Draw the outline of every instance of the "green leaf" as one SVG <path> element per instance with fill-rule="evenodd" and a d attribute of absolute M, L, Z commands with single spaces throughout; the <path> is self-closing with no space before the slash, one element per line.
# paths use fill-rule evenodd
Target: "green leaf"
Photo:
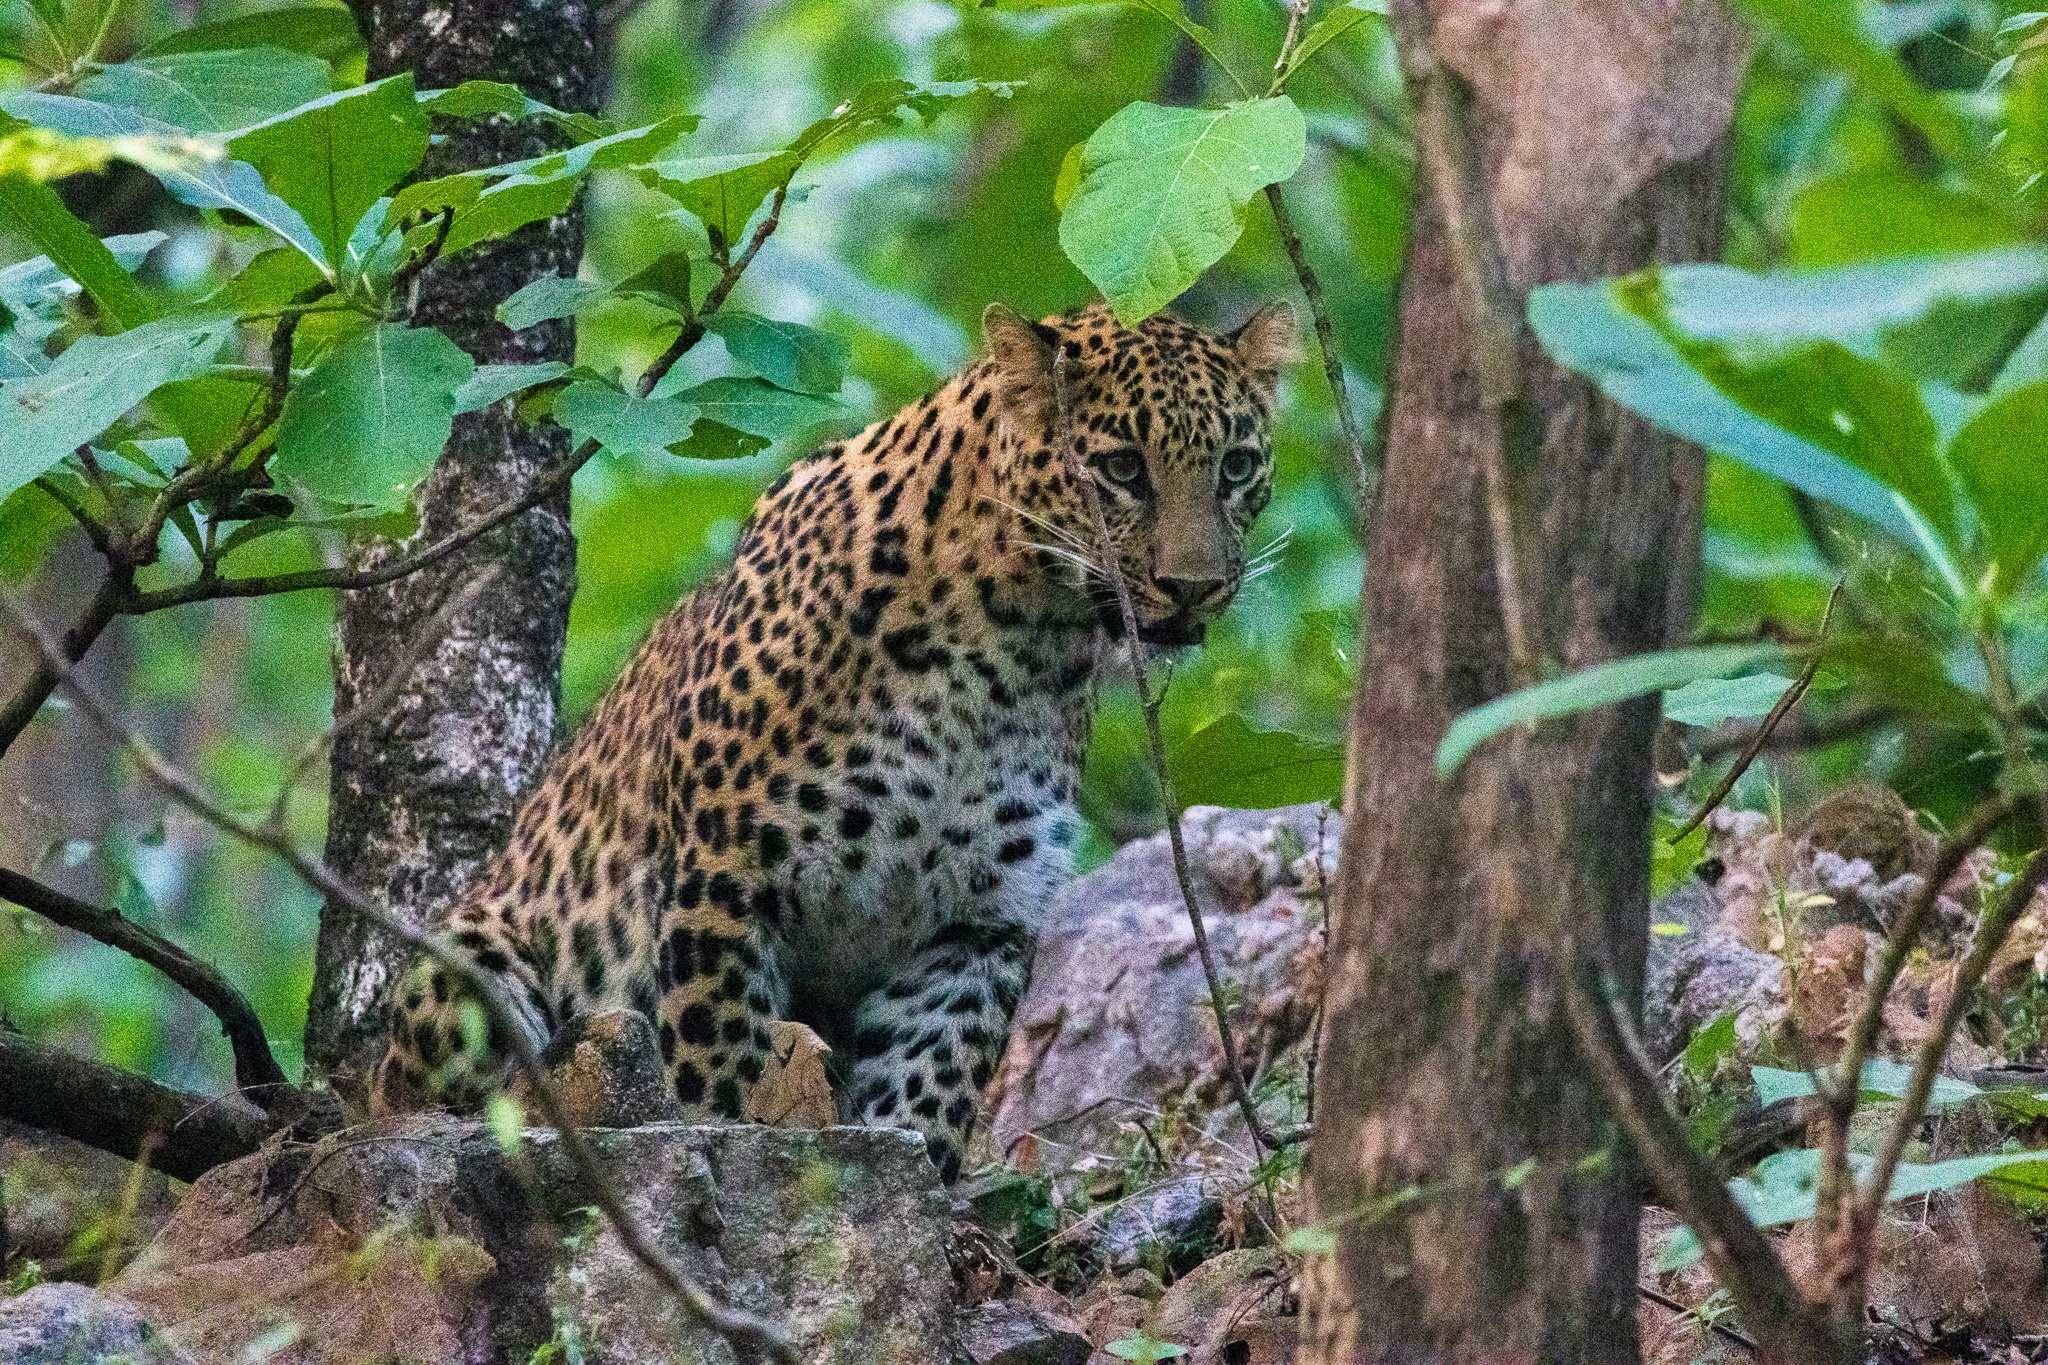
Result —
<path fill-rule="evenodd" d="M 790 145 L 789 150 L 801 160 L 809 157 L 824 141 L 879 125 L 894 125 L 904 109 L 928 123 L 946 102 L 978 94 L 992 94 L 1006 99 L 1023 83 L 977 79 L 915 83 L 898 79 L 869 82 L 825 117 L 808 126 Z"/>
<path fill-rule="evenodd" d="M 1689 726 L 1712 727 L 1734 718 L 1755 718 L 1767 715 L 1794 681 L 1790 678 L 1766 672 L 1729 679 L 1704 679 L 1670 691 L 1664 701 L 1664 718 Z"/>
<path fill-rule="evenodd" d="M 1654 276 L 1661 316 L 1686 336 L 1700 341 L 1792 343 L 1828 339 L 1865 354 L 1883 330 L 1918 322 L 1943 305 L 1980 304 L 2048 291 L 2048 247 L 2015 244 L 1974 251 L 1892 257 L 1819 270 L 1791 270 L 1757 274 L 1724 265 L 1661 266 Z"/>
<path fill-rule="evenodd" d="M 1344 772 L 1344 747 L 1284 731 L 1255 729 L 1240 715 L 1226 714 L 1196 730 L 1172 746 L 1170 765 L 1179 798 L 1185 803 L 1247 808 L 1268 808 L 1334 799 L 1341 790 Z"/>
<path fill-rule="evenodd" d="M 1350 0 L 1316 21 L 1303 35 L 1286 66 L 1276 77 L 1275 86 L 1282 86 L 1324 47 L 1372 18 L 1384 19 L 1387 14 L 1387 0 Z"/>
<path fill-rule="evenodd" d="M 265 186 L 256 169 L 244 162 L 228 160 L 145 164 L 173 198 L 190 206 L 230 211 L 274 232 L 324 266 L 325 249 L 301 215 Z M 70 96 L 17 91 L 0 93 L 0 111 L 70 136 L 106 138 L 153 137 L 176 141 L 184 136 L 180 129 L 126 110 Z"/>
<path fill-rule="evenodd" d="M 1964 167 L 1982 169 L 1986 163 L 1981 138 L 1957 108 L 1919 83 L 1895 53 L 1862 27 L 1858 0 L 1743 0 L 1749 8 L 1769 19 L 1785 36 L 1819 62 L 1842 71 L 1923 134 L 1947 160 Z"/>
<path fill-rule="evenodd" d="M 2006 358 L 1989 392 L 1995 396 L 2048 379 L 2048 316 L 2044 316 Z"/>
<path fill-rule="evenodd" d="M 1061 215 L 1059 237 L 1064 252 L 1103 293 L 1121 321 L 1131 325 L 1157 311 L 1187 289 L 1238 240 L 1247 203 L 1263 186 L 1288 179 L 1300 165 L 1305 150 L 1305 125 L 1296 106 L 1284 97 L 1244 101 L 1219 110 L 1171 108 L 1133 102 L 1101 125 L 1084 145 L 1081 182 Z"/>
<path fill-rule="evenodd" d="M 475 119 L 494 117 L 540 119 L 570 133 L 578 143 L 612 135 L 620 130 L 605 121 L 587 113 L 567 113 L 531 98 L 515 85 L 489 80 L 471 80 L 449 89 L 418 92 L 418 101 L 423 112 L 454 118 Z"/>
<path fill-rule="evenodd" d="M 352 229 L 374 203 L 418 165 L 428 145 L 427 119 L 417 106 L 411 73 L 402 74 L 327 96 L 246 131 L 227 143 L 230 154 L 255 166 L 278 195 L 300 213 L 327 250 L 328 263 L 337 264 Z"/>
<path fill-rule="evenodd" d="M 570 367 L 563 361 L 517 364 L 488 364 L 477 367 L 471 377 L 459 386 L 455 394 L 455 413 L 460 414 L 480 410 L 516 392 L 556 379 L 567 373 Z"/>
<path fill-rule="evenodd" d="M 0 177 L 0 211 L 46 255 L 47 262 L 79 284 L 117 328 L 131 328 L 156 319 L 162 311 L 144 294 L 110 248 L 66 207 L 58 194 L 47 185 L 17 177 Z M 0 300 L 15 308 L 15 301 L 0 284 Z M 0 279 L 33 264 L 11 267 Z"/>
<path fill-rule="evenodd" d="M 1859 516 L 1906 544 L 1916 543 L 1915 523 L 1891 489 L 1855 464 L 1754 414 L 1702 376 L 1672 342 L 1621 304 L 1613 282 L 1553 284 L 1531 291 L 1528 316 L 1532 328 L 1553 359 L 1593 381 L 1608 396 L 1662 429 Z"/>
<path fill-rule="evenodd" d="M 676 200 L 702 222 L 715 241 L 737 244 L 757 210 L 772 192 L 786 185 L 803 160 L 789 149 L 763 152 L 655 160 L 646 167 L 643 178 Z"/>
<path fill-rule="evenodd" d="M 1817 1092 L 1812 1077 L 1806 1072 L 1752 1065 L 1751 1074 L 1762 1104 L 1767 1106 L 1786 1099 L 1803 1097 Z M 1889 1099 L 1904 1099 L 1909 1092 L 1912 1069 L 1897 1062 L 1883 1058 L 1873 1058 L 1864 1065 L 1860 1089 L 1865 1096 Z M 1928 1102 L 1931 1109 L 1952 1107 L 1983 1095 L 1982 1089 L 1966 1081 L 1937 1075 Z"/>
<path fill-rule="evenodd" d="M 1783 660 L 1788 655 L 1781 645 L 1766 644 L 1690 647 L 1615 660 L 1508 694 L 1457 716 L 1438 747 L 1436 766 L 1440 776 L 1449 776 L 1480 743 L 1516 725 L 1563 716 L 1673 688 L 1702 679 L 1723 677 L 1740 669 Z"/>
<path fill-rule="evenodd" d="M 674 398 L 690 404 L 705 417 L 741 432 L 776 439 L 814 427 L 843 411 L 840 405 L 828 399 L 783 390 L 756 378 L 720 377 L 687 388 L 669 382 L 676 374 L 675 370 L 653 389 L 650 398 Z"/>
<path fill-rule="evenodd" d="M 332 501 L 359 506 L 393 507 L 431 468 L 451 432 L 458 390 L 474 371 L 473 360 L 441 332 L 382 322 L 346 339 L 322 356 L 306 377 L 291 388 L 279 426 L 272 472 Z"/>
<path fill-rule="evenodd" d="M 1979 586 L 1996 596 L 2006 596 L 2020 588 L 2048 550 L 2048 483 L 2036 462 L 2048 447 L 2048 379 L 2003 393 L 1963 428 L 1949 448 L 1948 457 L 1978 515 L 1984 546 L 1995 575 Z"/>
<path fill-rule="evenodd" d="M 1680 1054 L 1681 1065 L 1688 1075 L 1698 1081 L 1710 1080 L 1723 1060 L 1735 1054 L 1738 1044 L 1736 1027 L 1738 1011 L 1730 1010 L 1722 1013 L 1694 1034 Z"/>
<path fill-rule="evenodd" d="M 695 116 L 679 115 L 543 156 L 469 170 L 407 186 L 396 195 L 386 217 L 400 223 L 447 207 L 457 210 L 445 249 L 448 255 L 565 210 L 572 200 L 583 177 L 594 171 L 636 165 L 661 152 L 697 125 Z"/>
<path fill-rule="evenodd" d="M 671 453 L 680 458 L 699 460 L 722 460 L 748 458 L 766 451 L 774 444 L 769 438 L 738 430 L 724 423 L 700 417 L 693 425 L 689 439 L 670 448 Z"/>
<path fill-rule="evenodd" d="M 529 282 L 503 301 L 496 310 L 496 318 L 509 329 L 519 331 L 549 320 L 565 317 L 611 296 L 611 287 L 596 281 L 567 278 L 551 273 Z"/>
<path fill-rule="evenodd" d="M 734 358 L 777 387 L 817 396 L 838 391 L 850 350 L 841 338 L 798 324 L 770 319 L 749 312 L 731 310 L 719 312 L 706 322 L 707 329 L 721 337 Z"/>
<path fill-rule="evenodd" d="M 150 57 L 166 54 L 261 47 L 281 48 L 318 57 L 333 64 L 359 53 L 363 42 L 353 16 L 342 6 L 313 5 L 271 9 L 176 30 L 142 48 L 141 56 Z"/>
<path fill-rule="evenodd" d="M 1706 851 L 1707 833 L 1704 823 L 1673 844 L 1670 837 L 1678 827 L 1674 821 L 1659 815 L 1652 837 L 1651 893 L 1654 900 L 1669 894 L 1687 879 L 1693 876 Z"/>
<path fill-rule="evenodd" d="M 1729 1189 L 1758 1227 L 1779 1226 L 1812 1217 L 1815 1209 L 1823 1153 L 1815 1148 L 1776 1153 L 1760 1161 L 1750 1177 L 1730 1180 Z M 2048 1170 L 2048 1152 L 2022 1151 L 1957 1158 L 1928 1164 L 1900 1163 L 1885 1197 L 1891 1201 L 1957 1188 L 1983 1177 L 2012 1177 Z M 1700 1249 L 1690 1229 L 1681 1228 L 1666 1242 L 1656 1266 L 1660 1274 L 1687 1268 L 1699 1259 Z M 1859 1178 L 1866 1174 L 1872 1159 L 1862 1153 L 1851 1153 L 1851 1167 Z"/>
<path fill-rule="evenodd" d="M 234 320 L 223 316 L 188 316 L 148 323 L 109 337 L 83 336 L 57 357 L 43 373 L 11 379 L 0 385 L 0 499 L 4 499 L 98 435 L 164 383 L 203 372 L 219 350 L 235 333 Z"/>
<path fill-rule="evenodd" d="M 1123 1360 L 1149 1365 L 1187 1355 L 1188 1347 L 1158 1340 L 1139 1332 L 1132 1335 L 1106 1343 L 1103 1349 L 1109 1354 Z"/>
<path fill-rule="evenodd" d="M 330 70 L 322 59 L 274 47 L 256 47 L 238 50 L 209 50 L 144 56 L 94 71 L 74 88 L 78 97 L 125 109 L 193 133 L 226 132 L 256 124 L 330 93 Z"/>
<path fill-rule="evenodd" d="M 696 406 L 680 398 L 637 398 L 607 384 L 592 380 L 580 380 L 564 388 L 554 403 L 554 420 L 568 428 L 577 442 L 593 438 L 612 455 L 625 457 L 665 455 L 688 438 L 700 411 Z"/>
<path fill-rule="evenodd" d="M 277 247 L 259 253 L 237 274 L 208 296 L 209 305 L 240 313 L 265 311 L 285 305 L 324 278 L 321 265 L 296 249 Z"/>

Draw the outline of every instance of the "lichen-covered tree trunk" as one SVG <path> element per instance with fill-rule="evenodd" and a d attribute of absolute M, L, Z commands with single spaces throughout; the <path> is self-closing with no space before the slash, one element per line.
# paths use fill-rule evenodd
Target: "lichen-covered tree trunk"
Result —
<path fill-rule="evenodd" d="M 452 617 L 397 699 L 374 722 L 345 730 L 333 752 L 327 860 L 337 872 L 396 910 L 431 924 L 504 841 L 521 795 L 538 773 L 560 729 L 560 668 L 576 565 L 566 494 L 518 518 L 447 560 L 387 586 L 343 595 L 338 608 L 336 714 L 347 715 L 390 676 L 424 621 L 477 574 L 495 572 L 495 580 Z M 600 76 L 595 5 L 582 0 L 360 0 L 355 8 L 367 31 L 371 77 L 410 69 L 423 90 L 480 78 L 507 81 L 559 109 L 590 109 Z M 442 329 L 482 364 L 571 358 L 571 332 L 566 321 L 511 334 L 494 319 L 495 305 L 527 281 L 551 272 L 573 276 L 583 248 L 580 213 L 572 211 L 430 269 L 420 281 L 414 321 Z M 386 997 L 404 955 L 386 936 L 331 905 L 323 914 L 306 1036 L 307 1063 L 350 1095 L 381 1049 Z M 422 538 L 438 538 L 520 494 L 568 449 L 562 432 L 529 430 L 500 406 L 458 418 L 453 435 L 419 498 Z M 534 127 L 497 123 L 451 130 L 420 172 L 506 161 L 548 150 L 545 134 Z M 400 548 L 375 542 L 355 551 L 358 562 L 376 562 Z"/>
<path fill-rule="evenodd" d="M 1625 1149 L 1572 1045 L 1561 1010 L 1560 943 L 1573 942 L 1638 999 L 1645 948 L 1655 702 L 1616 707 L 1492 741 L 1447 781 L 1434 772 L 1435 748 L 1455 715 L 1512 689 L 1509 612 L 1529 641 L 1524 676 L 1660 648 L 1685 630 L 1698 547 L 1702 458 L 1603 401 L 1589 385 L 1548 362 L 1519 320 L 1531 287 L 1715 254 L 1741 41 L 1717 3 L 1565 0 L 1506 7 L 1484 0 L 1396 0 L 1396 32 L 1417 113 L 1418 170 L 1383 472 L 1367 574 L 1363 680 L 1352 715 L 1345 846 L 1332 898 L 1330 976 L 1310 1171 L 1315 1215 L 1335 1236 L 1335 1253 L 1309 1261 L 1303 1359 L 1317 1365 L 1632 1362 L 1639 1358 L 1635 1294 L 1638 1200 Z M 1508 531 L 1515 606 L 1505 608 L 1495 525 Z M 1503 496 L 1489 506 L 1486 467 L 1497 459 Z M 1487 360 L 1487 334 L 1512 342 Z"/>

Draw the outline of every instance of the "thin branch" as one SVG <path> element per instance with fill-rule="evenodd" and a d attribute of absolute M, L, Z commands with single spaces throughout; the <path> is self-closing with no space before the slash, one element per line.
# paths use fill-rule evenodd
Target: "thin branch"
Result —
<path fill-rule="evenodd" d="M 1320 281 L 1312 268 L 1278 183 L 1266 187 L 1266 196 L 1279 238 L 1308 304 L 1323 367 L 1346 448 L 1356 474 L 1361 500 L 1366 499 L 1373 477 L 1344 375 L 1333 326 Z"/>
<path fill-rule="evenodd" d="M 78 661 L 119 613 L 133 585 L 133 571 L 116 563 L 84 609 L 64 635 L 60 649 L 61 658 L 70 664 Z M 39 660 L 0 713 L 0 756 L 5 756 L 54 691 L 61 675 L 58 671 Z"/>
<path fill-rule="evenodd" d="M 58 479 L 46 474 L 32 480 L 34 486 L 55 501 L 77 522 L 95 549 L 103 555 L 112 555 L 113 542 L 109 527 L 93 517 L 83 503 L 71 494 Z M 110 511 L 114 505 L 109 498 Z"/>
<path fill-rule="evenodd" d="M 800 1359 L 773 1325 L 722 1302 L 688 1277 L 666 1256 L 624 1204 L 579 1130 L 570 1120 L 535 1046 L 518 1022 L 494 976 L 481 970 L 470 956 L 439 935 L 428 933 L 372 901 L 278 832 L 239 818 L 118 718 L 96 691 L 79 679 L 57 643 L 21 613 L 11 593 L 0 586 L 0 609 L 37 645 L 47 665 L 59 675 L 81 711 L 127 751 L 146 775 L 176 801 L 220 830 L 281 859 L 312 889 L 431 959 L 459 981 L 481 1007 L 496 1036 L 501 1037 L 583 1185 L 583 1194 L 606 1215 L 630 1253 L 672 1294 L 692 1318 L 732 1343 L 736 1350 L 762 1352 L 783 1365 L 801 1365 Z"/>
<path fill-rule="evenodd" d="M 1080 490 L 1091 516 L 1099 550 L 1099 569 L 1115 594 L 1124 631 L 1127 659 L 1144 718 L 1150 753 L 1160 788 L 1173 864 L 1204 973 L 1233 1095 L 1247 1125 L 1255 1153 L 1262 1155 L 1276 1144 L 1263 1127 L 1247 1087 L 1230 1020 L 1224 989 L 1213 956 L 1194 884 L 1158 718 L 1158 705 L 1150 691 L 1135 608 L 1095 482 L 1083 465 L 1075 443 L 1067 371 L 1069 358 L 1063 341 L 1055 347 L 1051 369 L 1055 406 L 1055 431 L 1066 472 Z"/>
<path fill-rule="evenodd" d="M 1817 646 L 1824 638 L 1842 592 L 1843 580 L 1838 579 L 1827 603 L 1816 642 L 1816 652 L 1752 733 L 1749 742 L 1711 794 L 1666 842 L 1673 847 L 1700 827 L 1723 802 L 1760 753 L 1778 725 L 1806 694 L 1819 670 L 1821 659 Z"/>
<path fill-rule="evenodd" d="M 1822 1170 L 1816 1198 L 1815 1245 L 1831 1246 L 1841 1225 L 1843 1197 L 1852 1187 L 1848 1160 L 1850 1124 L 1860 1099 L 1862 1073 L 1876 1046 L 1888 998 L 1941 893 L 1969 858 L 2018 808 L 2019 798 L 2000 794 L 1978 806 L 1954 835 L 1942 844 L 1918 891 L 1892 920 L 1883 949 L 1836 1068 L 1819 1089 L 1824 1124 Z"/>
<path fill-rule="evenodd" d="M 1704 1316 L 1653 1286 L 1640 1284 L 1637 1286 L 1639 1296 L 1683 1318 L 1692 1318 L 1713 1334 L 1718 1335 L 1754 1354 L 1759 1351 L 1758 1344 L 1748 1335 L 1717 1320 Z"/>
<path fill-rule="evenodd" d="M 1893 720 L 1895 715 L 1884 706 L 1850 707 L 1819 720 L 1790 717 L 1763 735 L 1763 749 L 1771 751 L 1810 751 L 1864 736 Z M 1701 742 L 1694 751 L 1704 761 L 1744 751 L 1762 729 L 1760 725 L 1712 735 Z"/>
<path fill-rule="evenodd" d="M 237 1087 L 267 1110 L 277 1107 L 291 1086 L 272 1054 L 262 1023 L 248 1000 L 214 968 L 153 931 L 129 921 L 114 909 L 97 907 L 37 881 L 10 868 L 0 867 L 0 897 L 124 952 L 156 968 L 214 1014 L 233 1050 Z"/>
<path fill-rule="evenodd" d="M 1735 1199 L 1717 1171 L 1694 1150 L 1680 1120 L 1671 1112 L 1663 1090 L 1620 1006 L 1596 979 L 1594 969 L 1567 946 L 1565 1012 L 1568 1025 L 1612 1113 L 1663 1201 L 1691 1227 L 1717 1280 L 1733 1297 L 1744 1323 L 1760 1335 L 1760 1345 L 1770 1359 L 1788 1361 L 1804 1358 L 1813 1343 L 1811 1313 L 1772 1244 Z"/>

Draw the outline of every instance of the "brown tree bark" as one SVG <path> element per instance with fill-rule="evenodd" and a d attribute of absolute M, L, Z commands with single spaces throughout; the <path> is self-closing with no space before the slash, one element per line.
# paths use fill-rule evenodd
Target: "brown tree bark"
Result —
<path fill-rule="evenodd" d="M 575 548 L 563 494 L 437 565 L 383 587 L 343 594 L 337 612 L 336 715 L 346 714 L 387 678 L 419 625 L 474 575 L 497 565 L 500 585 L 458 610 L 397 701 L 377 722 L 350 727 L 333 752 L 327 862 L 341 876 L 422 923 L 434 923 L 505 840 L 522 794 L 538 774 L 560 730 L 560 667 L 575 573 Z M 588 110 L 601 77 L 596 6 L 585 0 L 465 0 L 357 0 L 356 10 L 367 34 L 371 77 L 410 69 L 423 90 L 481 77 L 510 82 L 559 109 Z M 414 322 L 442 329 L 481 364 L 571 358 L 571 327 L 559 321 L 512 334 L 494 320 L 495 305 L 521 285 L 550 271 L 573 277 L 582 251 L 580 208 L 428 270 L 419 283 Z M 364 1073 L 382 1051 L 388 991 L 406 956 L 399 944 L 331 904 L 323 914 L 306 1035 L 306 1059 L 344 1094 L 358 1094 Z M 419 497 L 422 543 L 438 538 L 522 493 L 568 452 L 563 432 L 528 430 L 501 405 L 457 419 L 454 434 Z M 506 161 L 550 149 L 545 133 L 533 127 L 498 122 L 449 129 L 420 172 Z M 403 548 L 380 542 L 358 548 L 358 563 L 373 564 Z"/>
<path fill-rule="evenodd" d="M 1352 715 L 1346 837 L 1331 910 L 1331 968 L 1310 1175 L 1315 1217 L 1335 1235 L 1334 1254 L 1312 1258 L 1305 1288 L 1304 1361 L 1327 1365 L 1379 1362 L 1633 1362 L 1639 1358 L 1635 1294 L 1639 1205 L 1625 1147 L 1571 1043 L 1561 1004 L 1571 950 L 1589 955 L 1638 1006 L 1646 941 L 1654 701 L 1616 707 L 1490 741 L 1449 780 L 1435 774 L 1434 750 L 1454 716 L 1544 674 L 1663 647 L 1686 629 L 1698 555 L 1702 457 L 1606 403 L 1589 385 L 1548 362 L 1520 322 L 1532 286 L 1715 255 L 1722 216 L 1726 135 L 1742 58 L 1738 36 L 1718 3 L 1567 0 L 1507 7 L 1481 0 L 1396 0 L 1394 22 L 1416 116 L 1418 165 L 1388 428 L 1364 603 L 1366 671 Z"/>

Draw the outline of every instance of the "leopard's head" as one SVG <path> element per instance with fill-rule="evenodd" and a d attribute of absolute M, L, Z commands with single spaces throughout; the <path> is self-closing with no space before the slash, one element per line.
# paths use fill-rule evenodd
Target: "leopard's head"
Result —
<path fill-rule="evenodd" d="M 1004 473 L 1023 536 L 1046 561 L 1047 579 L 1069 590 L 1111 634 L 1123 634 L 1118 601 L 1102 566 L 1100 539 L 1085 492 L 1072 480 L 1060 447 L 1061 389 L 1078 459 L 1097 491 L 1123 578 L 1129 587 L 1141 639 L 1170 646 L 1198 643 L 1208 623 L 1232 601 L 1244 577 L 1246 535 L 1272 492 L 1271 420 L 1279 371 L 1299 350 L 1294 309 L 1283 301 L 1261 309 L 1235 331 L 1223 336 L 1159 314 L 1126 328 L 1102 304 L 1035 323 L 998 304 L 983 317 L 1002 412 Z"/>

